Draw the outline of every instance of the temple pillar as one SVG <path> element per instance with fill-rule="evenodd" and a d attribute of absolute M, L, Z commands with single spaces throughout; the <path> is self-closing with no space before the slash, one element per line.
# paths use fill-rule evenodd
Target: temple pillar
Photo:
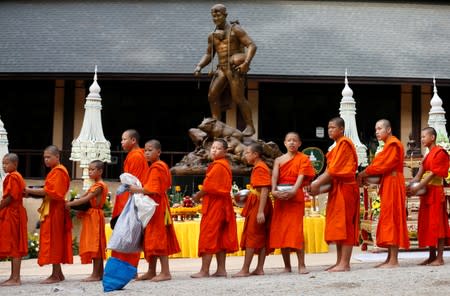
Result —
<path fill-rule="evenodd" d="M 64 108 L 64 91 L 65 93 L 64 84 L 64 80 L 56 80 L 55 83 L 54 109 L 53 124 L 52 144 L 57 146 L 61 150 L 63 146 L 63 130 Z"/>

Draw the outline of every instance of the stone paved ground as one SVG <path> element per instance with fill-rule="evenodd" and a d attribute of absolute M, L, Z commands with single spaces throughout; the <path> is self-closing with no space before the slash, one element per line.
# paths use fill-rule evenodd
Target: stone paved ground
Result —
<path fill-rule="evenodd" d="M 172 272 L 173 280 L 159 283 L 131 281 L 122 291 L 109 292 L 108 295 L 220 295 L 350 295 L 448 295 L 450 291 L 450 263 L 439 267 L 428 267 L 416 266 L 423 259 L 400 259 L 401 267 L 396 269 L 386 270 L 372 268 L 378 262 L 362 262 L 352 258 L 352 271 L 345 273 L 331 273 L 322 271 L 335 260 L 335 253 L 332 247 L 331 252 L 324 254 L 308 254 L 306 260 L 310 273 L 306 275 L 290 274 L 281 274 L 282 259 L 280 255 L 268 256 L 266 264 L 266 275 L 262 276 L 243 278 L 211 278 L 195 280 L 188 276 L 198 271 L 200 264 L 200 259 L 174 259 L 170 261 Z M 75 258 L 76 264 L 62 266 L 67 280 L 58 284 L 48 285 L 42 285 L 38 282 L 50 274 L 50 266 L 38 267 L 34 259 L 23 261 L 22 273 L 23 277 L 23 285 L 19 287 L 0 287 L 0 295 L 98 295 L 103 293 L 101 283 L 81 283 L 80 279 L 85 277 L 91 272 L 91 265 L 79 265 L 79 259 Z M 243 257 L 227 257 L 227 266 L 229 274 L 237 272 L 241 266 Z M 0 262 L 0 280 L 6 279 L 9 274 L 9 262 Z M 146 268 L 146 264 L 142 259 L 138 271 L 143 272 Z M 362 254 L 356 247 L 354 256 Z M 292 256 L 293 264 L 297 261 Z"/>

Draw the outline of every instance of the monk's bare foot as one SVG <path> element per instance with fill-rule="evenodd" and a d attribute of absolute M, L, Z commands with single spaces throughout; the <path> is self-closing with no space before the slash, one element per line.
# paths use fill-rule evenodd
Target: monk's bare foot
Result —
<path fill-rule="evenodd" d="M 348 266 L 341 266 L 338 265 L 334 266 L 334 267 L 327 270 L 329 272 L 346 272 L 350 271 L 350 267 Z"/>
<path fill-rule="evenodd" d="M 137 281 L 152 280 L 156 275 L 156 273 L 150 273 L 148 272 L 140 276 L 137 276 L 136 279 Z"/>
<path fill-rule="evenodd" d="M 306 268 L 305 266 L 300 266 L 298 269 L 298 273 L 301 274 L 308 274 L 309 272 Z"/>
<path fill-rule="evenodd" d="M 152 282 L 156 282 L 167 281 L 172 279 L 170 274 L 164 274 L 160 273 L 160 274 L 156 276 L 151 279 Z"/>
<path fill-rule="evenodd" d="M 255 270 L 249 274 L 253 276 L 257 275 L 256 276 L 260 275 L 264 275 L 264 271 L 262 270 Z"/>
<path fill-rule="evenodd" d="M 429 264 L 435 259 L 433 258 L 429 258 L 420 263 L 418 265 L 424 266 Z"/>
<path fill-rule="evenodd" d="M 192 278 L 206 278 L 210 276 L 209 273 L 201 272 L 196 273 L 189 276 Z"/>
<path fill-rule="evenodd" d="M 215 273 L 210 276 L 214 277 L 227 277 L 227 273 L 223 271 L 216 271 Z"/>
<path fill-rule="evenodd" d="M 444 265 L 444 261 L 441 259 L 436 259 L 429 263 L 430 266 L 439 266 Z"/>
<path fill-rule="evenodd" d="M 237 273 L 232 275 L 231 277 L 235 278 L 238 277 L 247 277 L 251 275 L 248 271 L 244 271 L 242 270 Z"/>
<path fill-rule="evenodd" d="M 19 280 L 11 279 L 9 279 L 5 281 L 0 284 L 0 286 L 17 286 L 21 285 L 21 281 Z"/>
<path fill-rule="evenodd" d="M 102 280 L 102 276 L 92 275 L 86 278 L 81 280 L 83 282 L 91 282 L 100 281 Z"/>
<path fill-rule="evenodd" d="M 285 267 L 281 273 L 291 273 L 292 271 L 291 267 Z"/>
<path fill-rule="evenodd" d="M 243 132 L 242 131 L 243 136 L 253 136 L 251 135 L 255 134 L 255 130 L 251 125 L 247 125 Z"/>
<path fill-rule="evenodd" d="M 328 270 L 332 269 L 337 266 L 337 264 L 333 264 L 335 265 L 332 265 L 326 268 L 325 271 L 330 271 Z"/>
<path fill-rule="evenodd" d="M 388 263 L 387 262 L 387 261 L 380 263 L 374 266 L 374 268 L 378 268 Z"/>
<path fill-rule="evenodd" d="M 399 264 L 397 263 L 386 263 L 381 265 L 380 264 L 379 268 L 383 268 L 387 269 L 400 267 L 399 266 Z"/>
<path fill-rule="evenodd" d="M 52 275 L 50 276 L 46 279 L 43 281 L 39 283 L 41 284 L 50 284 L 60 282 L 65 280 L 64 276 L 60 276 Z"/>

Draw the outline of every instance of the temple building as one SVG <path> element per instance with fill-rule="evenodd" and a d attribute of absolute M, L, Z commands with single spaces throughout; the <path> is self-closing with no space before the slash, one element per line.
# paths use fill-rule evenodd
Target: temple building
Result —
<path fill-rule="evenodd" d="M 85 98 L 89 92 L 94 66 L 98 66 L 98 82 L 101 87 L 103 132 L 111 144 L 112 161 L 107 167 L 106 178 L 118 178 L 124 154 L 120 145 L 122 131 L 133 127 L 141 133 L 142 143 L 151 138 L 160 139 L 165 153 L 162 158 L 172 165 L 194 148 L 187 131 L 210 115 L 208 96 L 210 66 L 204 67 L 201 78 L 193 77 L 194 68 L 207 49 L 207 35 L 214 30 L 210 12 L 212 1 L 30 1 L 0 1 L 0 116 L 8 133 L 9 150 L 21 156 L 20 170 L 26 178 L 43 177 L 42 151 L 48 144 L 55 144 L 63 150 L 66 163 L 72 168 L 69 158 L 72 141 L 78 136 L 83 121 Z M 394 135 L 400 138 L 406 148 L 410 137 L 420 143 L 420 130 L 427 125 L 435 78 L 444 110 L 450 110 L 450 4 L 440 1 L 256 1 L 227 1 L 228 21 L 238 20 L 258 47 L 247 76 L 246 95 L 251 105 L 258 138 L 282 144 L 284 136 L 289 131 L 299 131 L 303 141 L 303 148 L 314 146 L 326 151 L 333 142 L 328 139 L 326 129 L 329 118 L 338 117 L 346 68 L 356 106 L 356 120 L 359 138 L 369 151 L 375 149 L 374 126 L 377 119 L 386 118 L 392 122 Z M 223 116 L 223 121 L 242 130 L 244 123 L 236 107 L 232 106 Z"/>

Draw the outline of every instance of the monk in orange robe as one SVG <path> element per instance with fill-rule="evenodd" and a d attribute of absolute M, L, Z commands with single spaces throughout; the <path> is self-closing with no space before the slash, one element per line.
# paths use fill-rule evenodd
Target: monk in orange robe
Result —
<path fill-rule="evenodd" d="M 201 217 L 198 251 L 200 257 L 202 257 L 202 265 L 199 272 L 190 276 L 193 278 L 200 278 L 210 276 L 209 269 L 213 254 L 216 254 L 217 266 L 217 270 L 212 276 L 225 277 L 227 276 L 225 265 L 226 261 L 226 253 L 232 253 L 238 250 L 237 228 L 231 196 L 232 176 L 230 165 L 228 161 L 225 157 L 228 146 L 226 141 L 222 139 L 216 139 L 211 148 L 211 157 L 213 161 L 209 166 L 207 170 L 202 189 L 194 197 L 194 201 L 198 201 L 202 197 L 202 219 Z"/>
<path fill-rule="evenodd" d="M 422 144 L 429 149 L 429 153 L 425 157 L 416 176 L 412 179 L 410 184 L 421 182 L 416 186 L 408 186 L 408 195 L 415 195 L 419 189 L 426 187 L 426 193 L 420 197 L 420 201 L 418 225 L 418 243 L 421 248 L 429 247 L 429 258 L 420 264 L 423 265 L 431 265 L 435 266 L 444 264 L 443 253 L 445 245 L 449 243 L 450 233 L 447 210 L 447 204 L 443 188 L 443 179 L 448 176 L 449 164 L 449 157 L 447 151 L 436 144 L 437 133 L 435 129 L 431 127 L 427 127 L 422 130 L 421 137 Z"/>
<path fill-rule="evenodd" d="M 355 146 L 351 140 L 344 136 L 345 124 L 344 119 L 337 117 L 330 120 L 328 124 L 328 134 L 331 139 L 335 141 L 335 146 L 327 154 L 327 167 L 324 173 L 317 178 L 311 185 L 311 195 L 317 195 L 320 191 L 320 186 L 331 183 L 331 188 L 328 194 L 328 198 L 326 210 L 325 240 L 328 244 L 335 243 L 337 250 L 337 257 L 336 264 L 326 269 L 331 272 L 350 271 L 350 262 L 353 246 L 359 246 L 359 207 L 360 203 L 359 188 L 356 179 L 356 174 L 358 162 Z"/>
<path fill-rule="evenodd" d="M 144 184 L 147 172 L 148 166 L 143 150 L 139 146 L 139 141 L 140 137 L 138 131 L 131 129 L 123 131 L 121 143 L 123 150 L 128 152 L 127 156 L 124 162 L 124 172 L 129 173 L 137 177 L 142 184 Z M 112 250 L 111 256 L 127 262 L 133 266 L 137 267 L 140 259 L 140 252 L 130 253 L 124 253 Z M 118 217 L 127 203 L 129 196 L 129 192 L 124 192 L 124 193 L 116 196 L 112 215 L 112 219 Z"/>
<path fill-rule="evenodd" d="M 246 148 L 244 156 L 245 156 L 247 163 L 254 165 L 250 178 L 251 191 L 245 203 L 245 206 L 241 214 L 245 219 L 244 228 L 242 233 L 240 246 L 245 252 L 245 257 L 242 269 L 232 277 L 240 277 L 252 275 L 263 275 L 265 258 L 271 251 L 268 247 L 269 243 L 269 236 L 272 210 L 272 200 L 268 197 L 271 186 L 271 175 L 270 170 L 261 158 L 263 151 L 262 145 L 258 143 L 253 143 Z M 258 254 L 258 263 L 255 270 L 251 273 L 249 272 L 251 262 L 254 254 Z"/>
<path fill-rule="evenodd" d="M 40 238 L 39 243 L 40 247 L 38 257 L 38 265 L 43 265 L 52 264 L 52 274 L 45 280 L 40 283 L 47 284 L 63 281 L 65 279 L 61 267 L 61 263 L 66 264 L 73 264 L 72 239 L 72 223 L 69 211 L 65 207 L 65 198 L 70 186 L 70 178 L 66 168 L 60 162 L 60 153 L 58 147 L 51 145 L 44 150 L 44 160 L 45 166 L 51 168 L 45 180 L 44 188 L 26 188 L 26 193 L 43 197 L 43 202 L 41 206 L 38 210 L 40 214 Z"/>
<path fill-rule="evenodd" d="M 25 183 L 21 175 L 17 170 L 18 160 L 18 156 L 13 153 L 8 153 L 2 158 L 3 169 L 7 174 L 3 182 L 3 194 L 0 206 L 0 259 L 11 258 L 11 274 L 9 279 L 1 283 L 2 286 L 13 286 L 21 284 L 20 270 L 22 257 L 27 255 L 28 251 L 27 224 L 27 214 L 22 201 L 25 187 Z"/>
<path fill-rule="evenodd" d="M 381 204 L 376 236 L 378 246 L 384 248 L 388 248 L 388 255 L 386 261 L 375 267 L 390 268 L 398 267 L 398 254 L 399 248 L 408 249 L 410 245 L 406 220 L 406 201 L 405 182 L 403 174 L 404 153 L 404 149 L 401 143 L 396 137 L 392 135 L 391 125 L 388 120 L 382 119 L 377 122 L 375 126 L 375 131 L 377 139 L 385 143 L 382 151 L 377 154 L 371 164 L 363 171 L 358 174 L 358 183 L 363 184 L 365 178 L 372 175 L 381 175 L 381 181 L 379 191 Z"/>
<path fill-rule="evenodd" d="M 135 193 L 141 193 L 150 196 L 158 205 L 153 215 L 145 229 L 144 238 L 144 251 L 145 257 L 149 264 L 148 270 L 145 274 L 138 278 L 138 280 L 150 280 L 155 282 L 169 280 L 171 279 L 168 256 L 177 253 L 181 252 L 177 239 L 171 216 L 169 200 L 167 194 L 172 182 L 169 168 L 166 163 L 160 160 L 161 148 L 161 143 L 157 140 L 151 140 L 145 143 L 145 155 L 148 162 L 151 163 L 145 184 L 143 189 L 136 186 L 130 186 L 130 192 Z M 161 270 L 160 274 L 156 275 L 156 262 L 159 257 L 161 265 Z"/>
<path fill-rule="evenodd" d="M 89 165 L 88 170 L 89 178 L 95 182 L 79 199 L 72 201 L 66 203 L 66 208 L 71 209 L 69 207 L 89 203 L 90 207 L 86 212 L 82 212 L 82 224 L 79 247 L 79 253 L 82 264 L 88 264 L 93 263 L 93 269 L 92 274 L 82 281 L 88 282 L 95 281 L 101 281 L 103 277 L 103 260 L 107 258 L 105 254 L 106 248 L 105 223 L 103 208 L 108 194 L 108 188 L 102 179 L 102 175 L 104 168 L 104 163 L 98 160 L 94 160 Z"/>
<path fill-rule="evenodd" d="M 304 253 L 303 217 L 304 215 L 304 196 L 303 187 L 309 184 L 310 180 L 315 176 L 315 172 L 309 160 L 308 156 L 298 151 L 301 145 L 301 140 L 299 135 L 294 132 L 290 132 L 285 136 L 284 144 L 287 149 L 287 153 L 275 159 L 272 176 L 272 194 L 275 199 L 270 234 L 270 248 L 281 248 L 282 255 L 285 267 L 285 272 L 291 272 L 290 251 L 296 252 L 298 260 L 298 273 L 303 274 L 308 273 L 305 266 Z M 279 185 L 287 185 L 290 187 L 284 186 L 285 190 Z"/>

